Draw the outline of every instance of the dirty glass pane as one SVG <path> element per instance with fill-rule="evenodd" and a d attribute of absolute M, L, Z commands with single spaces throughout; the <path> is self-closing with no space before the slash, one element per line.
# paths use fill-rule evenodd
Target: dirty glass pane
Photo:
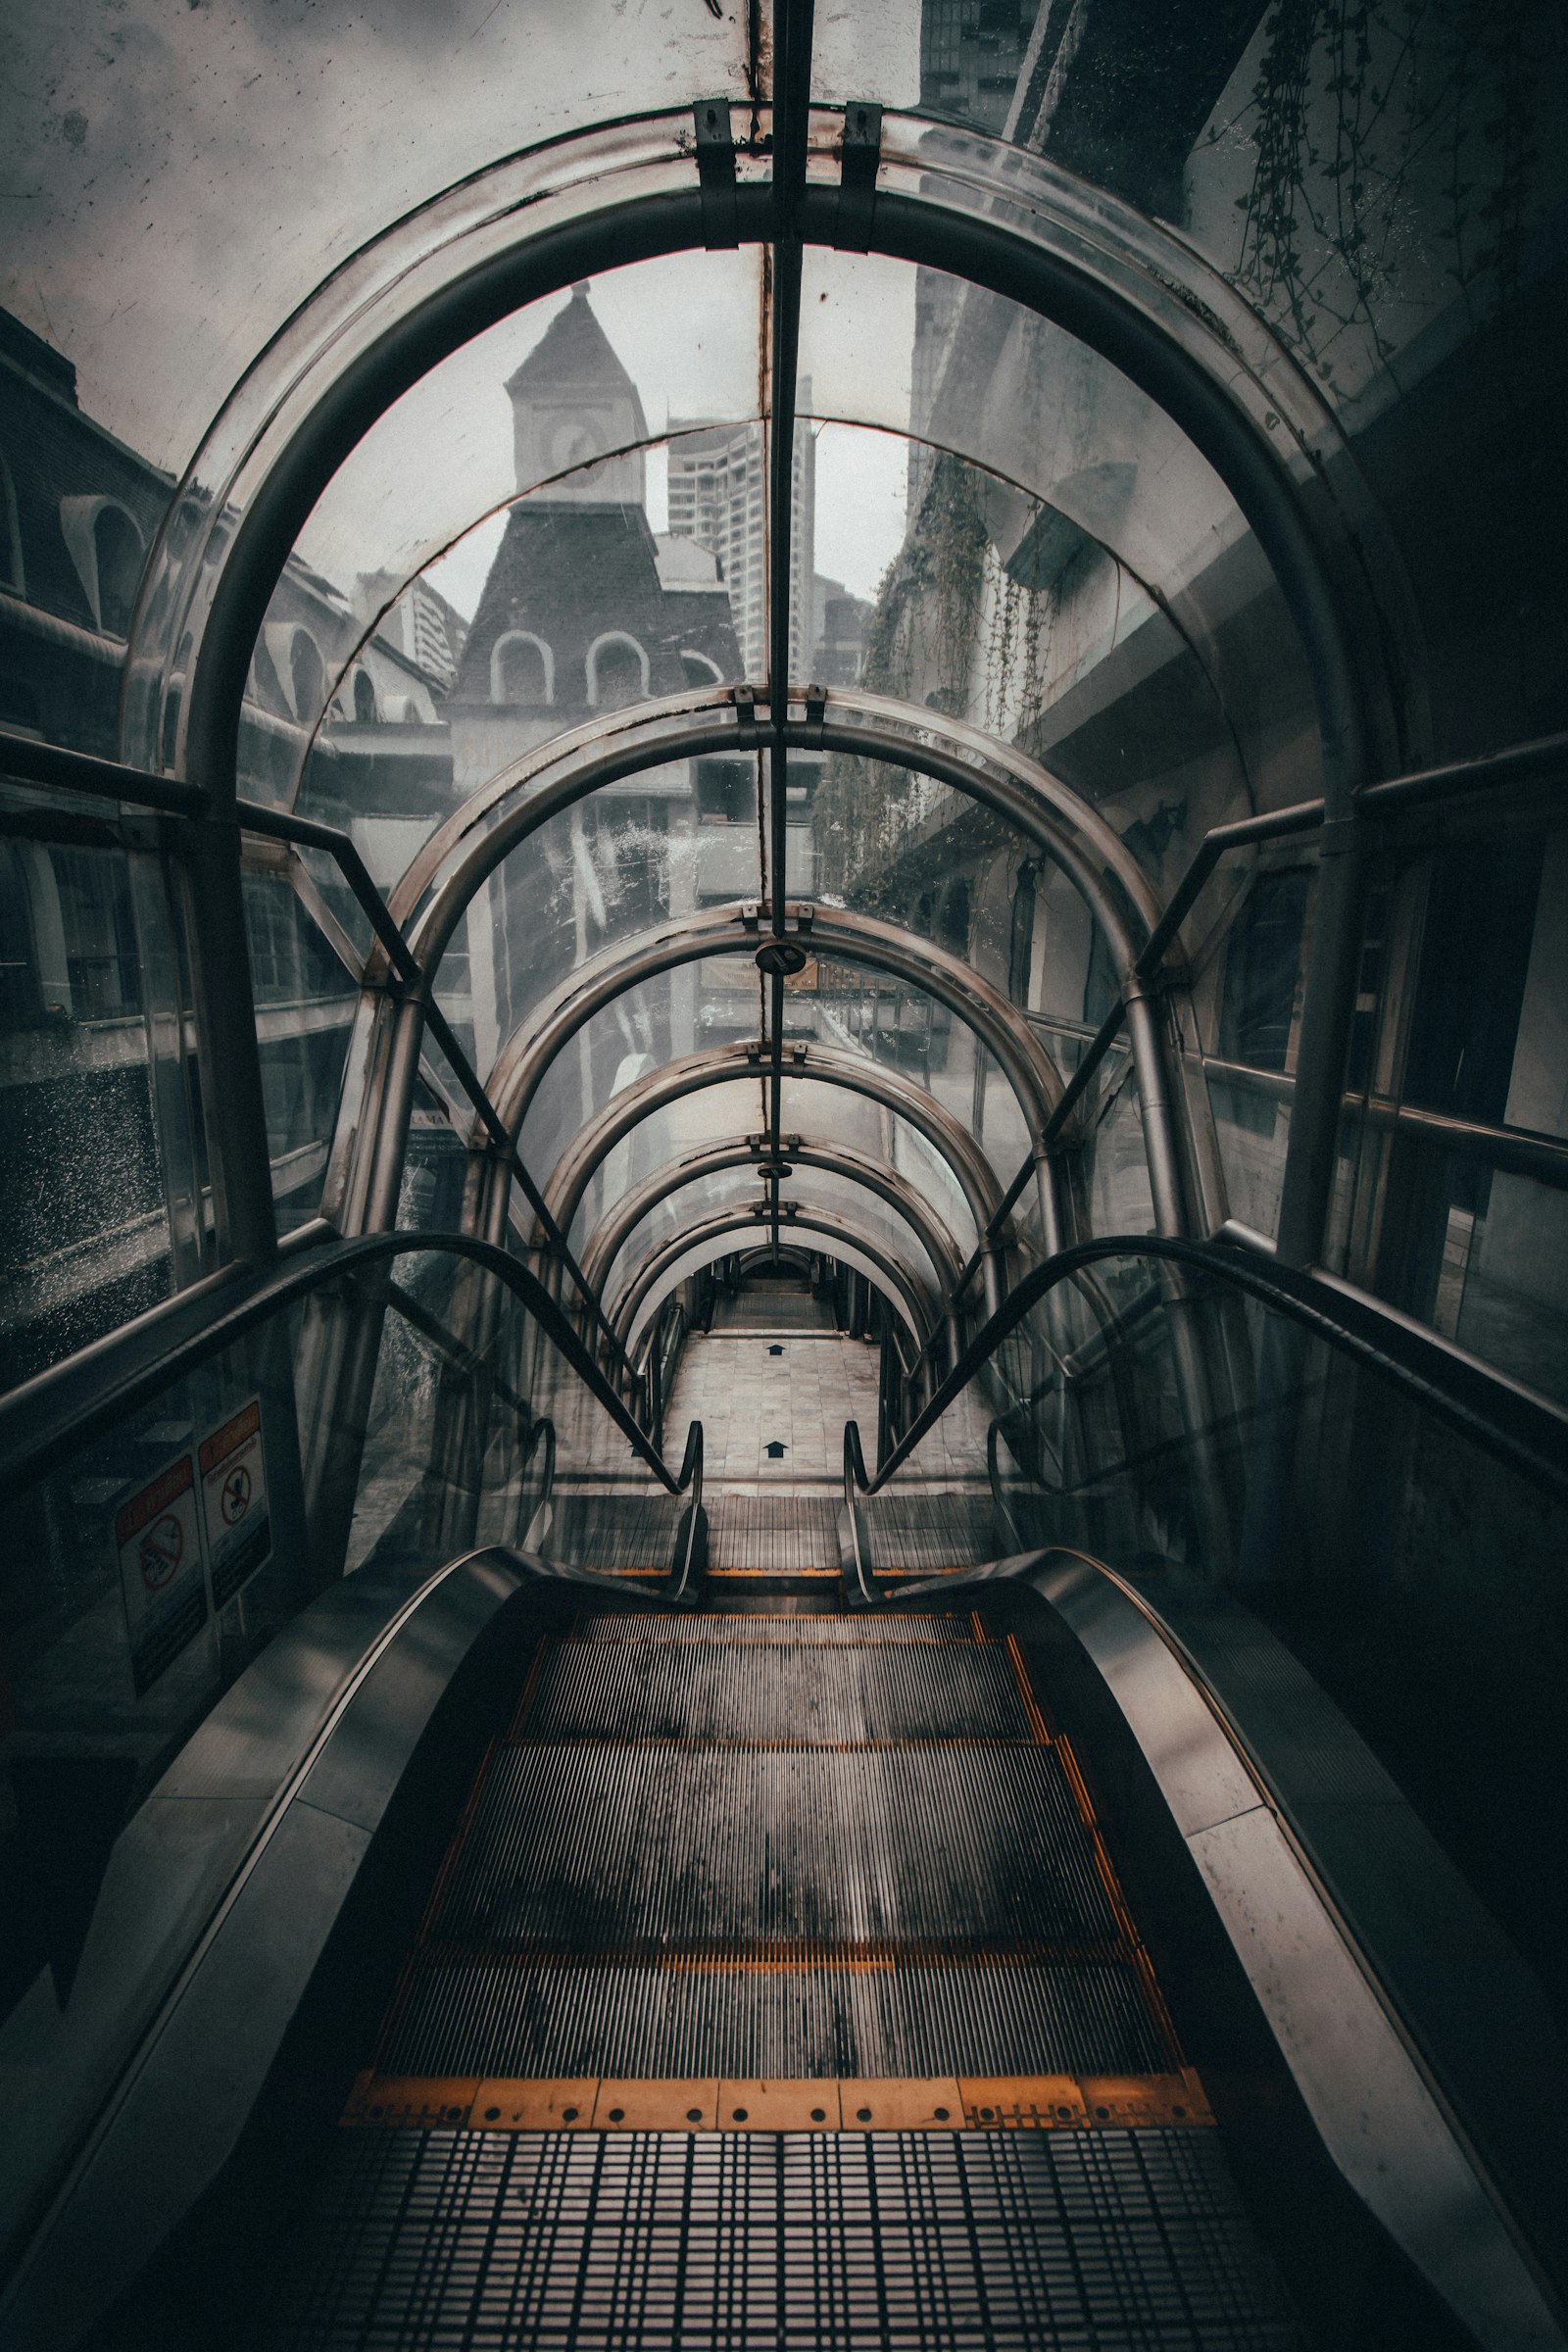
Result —
<path fill-rule="evenodd" d="M 244 896 L 275 1206 L 280 1231 L 290 1231 L 318 1212 L 358 990 L 285 877 L 249 872 L 244 877 Z"/>
<path fill-rule="evenodd" d="M 824 285 L 805 315 L 812 367 L 809 397 L 822 417 L 865 416 L 878 432 L 832 420 L 809 427 L 816 499 L 814 675 L 941 711 L 1017 746 L 1105 812 L 1155 881 L 1185 860 L 1208 824 L 1317 791 L 1315 717 L 1294 629 L 1254 540 L 1216 475 L 1151 402 L 1086 349 L 1016 306 L 953 284 L 955 304 L 998 303 L 982 334 L 956 314 L 932 357 L 930 315 L 921 305 L 901 328 L 911 375 L 871 370 L 857 338 L 871 331 L 881 274 L 899 266 L 875 262 L 870 284 Z M 947 349 L 954 354 L 934 393 L 925 380 Z M 822 264 L 829 277 L 847 265 L 836 255 Z"/>
<path fill-rule="evenodd" d="M 0 1240 L 0 1389 L 27 1378 L 156 1302 L 202 1267 L 204 1232 L 194 1062 L 183 1032 L 173 919 L 160 861 L 150 857 L 15 836 L 0 842 L 0 1071 L 6 1113 L 0 1124 L 0 1196 L 7 1205 Z"/>
<path fill-rule="evenodd" d="M 763 604 L 762 428 L 757 417 L 761 262 L 755 247 L 743 253 L 679 255 L 619 270 L 514 314 L 440 363 L 377 419 L 319 498 L 271 599 L 252 662 L 251 699 L 262 712 L 300 728 L 288 781 L 260 726 L 247 730 L 249 789 L 292 800 L 312 734 L 308 794 L 396 809 L 400 777 L 427 782 L 432 747 L 401 732 L 437 723 L 444 731 L 446 798 L 459 801 L 523 749 L 617 704 L 742 676 L 743 644 L 760 674 Z"/>
<path fill-rule="evenodd" d="M 607 1153 L 589 1183 L 568 1233 L 568 1240 L 579 1256 L 602 1222 L 646 1179 L 713 1145 L 761 1133 L 765 1124 L 764 1099 L 760 1080 L 749 1076 L 702 1090 L 644 1117 Z"/>
<path fill-rule="evenodd" d="M 485 0 L 367 10 L 296 0 L 257 8 L 239 0 L 172 14 L 151 1 L 66 0 L 62 7 L 20 0 L 7 11 L 1 86 L 8 92 L 4 303 L 76 366 L 85 410 L 148 462 L 177 475 L 229 386 L 310 289 L 385 225 L 492 160 L 584 125 L 722 94 L 741 99 L 747 87 L 746 12 L 683 11 L 678 39 L 667 16 L 588 0 L 566 12 L 543 0 L 495 9 Z"/>
<path fill-rule="evenodd" d="M 438 969 L 437 997 L 459 1033 L 475 1041 L 479 1067 L 488 1068 L 501 1041 L 521 1028 L 570 973 L 604 949 L 705 906 L 759 896 L 758 831 L 755 821 L 714 819 L 705 805 L 725 781 L 726 762 L 702 760 L 667 764 L 600 791 L 543 823 L 500 865 L 477 894 Z"/>
<path fill-rule="evenodd" d="M 942 0 L 915 13 L 867 2 L 835 7 L 818 23 L 812 87 L 820 99 L 873 98 L 997 135 L 1172 225 L 1263 319 L 1339 421 L 1397 544 L 1430 668 L 1419 684 L 1436 753 L 1454 757 L 1561 725 L 1563 706 L 1550 650 L 1563 631 L 1563 481 L 1515 462 L 1520 445 L 1550 435 L 1567 369 L 1559 218 L 1568 182 L 1568 51 L 1559 11 L 1540 0 L 1500 9 L 1466 0 L 1414 8 L 1341 0 L 1315 9 L 1155 9 L 1139 14 L 1036 8 L 1033 0 Z M 1223 612 L 1223 559 L 1208 580 L 1210 607 Z"/>

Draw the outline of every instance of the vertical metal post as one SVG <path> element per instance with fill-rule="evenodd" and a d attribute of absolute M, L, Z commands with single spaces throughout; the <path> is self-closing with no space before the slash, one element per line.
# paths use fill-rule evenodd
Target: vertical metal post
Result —
<path fill-rule="evenodd" d="M 1186 1214 L 1167 1066 L 1158 1015 L 1146 987 L 1134 974 L 1129 974 L 1122 990 L 1129 1043 L 1137 1076 L 1155 1232 L 1166 1239 L 1187 1237 L 1190 1225 Z"/>
<path fill-rule="evenodd" d="M 1281 1261 L 1303 1266 L 1318 1262 L 1323 1247 L 1332 1193 L 1350 1026 L 1354 1011 L 1361 951 L 1361 871 L 1356 819 L 1348 810 L 1326 814 L 1320 833 L 1317 874 L 1277 1242 Z"/>
<path fill-rule="evenodd" d="M 240 866 L 241 830 L 235 818 L 216 815 L 191 818 L 177 836 L 186 886 L 186 914 L 192 956 L 203 1124 L 213 1184 L 218 1246 L 220 1260 L 242 1260 L 260 1271 L 270 1264 L 277 1250 L 270 1151 L 249 959 Z"/>

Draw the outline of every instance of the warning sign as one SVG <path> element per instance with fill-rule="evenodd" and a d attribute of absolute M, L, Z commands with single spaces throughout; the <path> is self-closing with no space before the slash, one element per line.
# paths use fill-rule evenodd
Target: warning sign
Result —
<path fill-rule="evenodd" d="M 270 1530 L 260 1399 L 255 1397 L 202 1441 L 199 1450 L 203 1511 L 215 1608 L 221 1608 L 270 1555 Z"/>
<path fill-rule="evenodd" d="M 171 1461 L 117 1508 L 114 1525 L 134 1684 L 138 1696 L 150 1687 L 206 1622 L 208 1606 L 194 1469 L 187 1451 Z"/>

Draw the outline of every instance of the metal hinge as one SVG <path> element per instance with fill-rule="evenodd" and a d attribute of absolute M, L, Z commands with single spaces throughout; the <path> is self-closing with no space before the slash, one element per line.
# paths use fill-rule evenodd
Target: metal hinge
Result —
<path fill-rule="evenodd" d="M 872 102 L 853 102 L 846 106 L 841 152 L 841 177 L 834 235 L 834 246 L 841 251 L 862 253 L 869 251 L 874 221 L 877 173 L 880 161 L 882 107 Z"/>
<path fill-rule="evenodd" d="M 697 160 L 701 189 L 704 242 L 709 251 L 739 247 L 736 160 L 728 99 L 716 98 L 698 102 L 694 108 Z"/>

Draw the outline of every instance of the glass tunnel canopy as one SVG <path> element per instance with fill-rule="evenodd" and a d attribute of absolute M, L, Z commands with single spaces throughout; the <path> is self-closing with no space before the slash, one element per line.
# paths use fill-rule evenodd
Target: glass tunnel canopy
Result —
<path fill-rule="evenodd" d="M 0 724 L 245 802 L 241 899 L 259 1086 L 233 1130 L 204 996 L 220 956 L 162 853 L 132 837 L 7 845 L 8 1017 L 31 1027 L 13 1128 L 16 1174 L 42 1189 L 106 1116 L 121 1183 L 64 1182 L 26 1231 L 7 1321 L 9 1368 L 35 1371 L 172 1287 L 322 1212 L 344 1233 L 422 1212 L 589 1259 L 628 1201 L 693 1153 L 830 1143 L 907 1186 L 953 1246 L 975 1312 L 979 1256 L 1019 1267 L 1096 1232 L 1205 1234 L 1236 1217 L 1561 1391 L 1521 1269 L 1561 1261 L 1563 1110 L 1542 1069 L 1561 978 L 1549 908 L 1563 863 L 1550 813 L 1479 859 L 1476 999 L 1410 1024 L 1461 847 L 1384 843 L 1360 906 L 1361 1009 L 1322 1015 L 1349 1081 L 1303 1122 L 1297 1075 L 1320 1064 L 1305 976 L 1329 935 L 1314 835 L 1281 812 L 1417 766 L 1505 748 L 1561 723 L 1561 486 L 1508 461 L 1544 432 L 1560 360 L 1565 48 L 1544 7 L 1361 12 L 1315 12 L 1165 10 L 1134 23 L 971 0 L 842 0 L 810 11 L 467 0 L 449 10 L 215 6 L 21 4 L 3 32 L 11 136 L 0 338 Z M 1135 973 L 1151 932 L 1215 826 L 1280 817 L 1192 897 L 1176 938 Z M 663 1195 L 617 1244 L 616 1281 L 670 1224 L 758 1181 L 739 1164 Z M 801 1165 L 774 1190 L 886 1241 L 890 1206 L 839 1172 Z M 344 862 L 343 838 L 388 904 L 432 1007 L 408 1056 L 408 987 Z M 548 1216 L 620 1098 L 650 1106 L 601 1153 L 554 1241 Z M 464 1153 L 507 1132 L 521 1155 L 499 1201 Z M 800 967 L 771 979 L 758 953 L 785 936 Z M 942 1298 L 953 1275 L 904 1233 Z M 265 1185 L 238 1171 L 246 1115 Z M 684 931 L 712 952 L 659 961 Z"/>
<path fill-rule="evenodd" d="M 961 1662 L 894 1663 L 837 1617 L 904 1577 L 1053 1556 L 1052 1644 L 1129 1622 L 1161 1680 L 1144 1751 L 1237 1949 L 1298 1915 L 1253 1871 L 1268 1837 L 1325 1923 L 1235 2005 L 1259 2050 L 1265 2000 L 1328 2002 L 1280 2048 L 1309 2053 L 1298 2085 L 1215 2098 L 1256 2126 L 1328 2307 L 1354 2269 L 1321 2219 L 1389 2210 L 1361 2335 L 1386 2336 L 1406 2266 L 1481 2276 L 1480 2240 L 1440 2165 L 1416 2184 L 1437 2220 L 1407 2266 L 1398 2201 L 1444 2133 L 1521 2266 L 1531 2231 L 1503 2206 L 1529 2172 L 1545 2044 L 1428 1876 L 1389 1838 L 1398 1796 L 1559 1996 L 1567 1915 L 1561 1442 L 1568 1424 L 1568 36 L 1559 0 L 13 0 L 0 12 L 0 2073 L 33 2103 L 0 2154 L 1 2254 L 163 2098 L 155 2058 L 205 2101 L 193 2162 L 224 2132 L 235 2069 L 184 2066 L 213 1955 L 298 1830 L 377 1837 L 330 1776 L 465 1666 L 420 1735 L 422 1774 L 519 1616 L 464 1613 L 534 1569 L 639 1576 L 667 1627 L 707 1573 L 812 1615 L 863 1701 L 881 1671 L 923 1707 L 993 1670 L 1030 1719 L 854 1742 L 657 1734 L 669 1761 L 802 1788 L 847 1755 L 858 1836 L 920 1745 L 996 1787 L 1060 1776 L 1062 1886 L 1083 1877 L 1153 2001 L 1087 1793 L 1102 1768 L 1109 1838 L 1146 1775 L 1096 1732 L 1083 1777 L 1000 1638 L 1022 1580 L 988 1583 Z M 130 2008 L 105 2024 L 81 1936 L 122 1823 L 295 1672 L 312 1726 L 174 1809 L 215 1818 L 209 1924 L 187 1888 L 162 1907 Z M 590 1975 L 655 2027 L 690 1995 L 716 2018 L 749 1954 L 712 1924 L 533 1954 L 570 1998 L 528 1991 L 507 1948 L 508 2000 L 586 2016 Z M 1039 1938 L 1010 1854 L 994 1952 L 934 1916 L 917 1952 L 931 2021 L 992 1967 L 999 2005 L 1059 1968 L 1102 2005 L 1092 1916 Z M 912 1806 L 910 1867 L 860 1872 L 844 1945 L 803 1936 L 833 2000 L 877 2008 L 904 1964 L 873 1910 L 902 1874 L 923 1904 L 981 1810 Z M 72 2340 L 146 2326 L 196 2241 L 170 2181 L 142 2166 L 101 2233 L 105 2273 L 154 2205 L 176 2235 L 146 2296 Z M 241 2190 L 319 2040 L 302 2006 L 258 2110 Z M 791 1438 L 763 1429 L 761 1390 L 713 1367 L 726 1326 L 759 1360 L 776 1348 Z M 1207 1927 L 1183 1949 L 1207 2068 L 1229 2002 Z M 582 1642 L 584 1681 L 661 1706 L 658 1670 Z M 1140 1842 L 1134 1874 L 1186 1918 L 1187 1849 Z M 1413 2096 L 1388 2162 L 1368 2019 Z M 1143 1673 L 1131 1641 L 1082 1684 L 1087 1718 Z M 805 2094 L 805 2060 L 745 2044 L 748 2082 Z M 1079 2133 L 977 2133 L 968 2146 L 1046 2163 Z M 510 1714 L 485 1753 L 495 1776 L 550 1744 Z M 223 1518 L 229 1477 L 254 1465 L 268 1537 Z M 61 2034 L 140 2039 L 92 2058 L 89 2113 Z M 432 1906 L 419 1933 L 432 1964 L 468 1974 Z M 932 2083 L 887 2040 L 866 2083 Z M 678 1900 L 744 1876 L 714 1845 Z M 1196 2115 L 1160 2106 L 1160 2142 L 1197 2151 Z M 1004 2059 L 940 2057 L 967 2097 Z M 1313 2101 L 1354 2075 L 1338 2147 Z M 433 1838 L 436 1813 L 396 1800 L 393 1834 Z M 488 2049 L 472 2084 L 535 2079 Z M 687 1809 L 695 1837 L 728 1835 L 718 1802 Z"/>

